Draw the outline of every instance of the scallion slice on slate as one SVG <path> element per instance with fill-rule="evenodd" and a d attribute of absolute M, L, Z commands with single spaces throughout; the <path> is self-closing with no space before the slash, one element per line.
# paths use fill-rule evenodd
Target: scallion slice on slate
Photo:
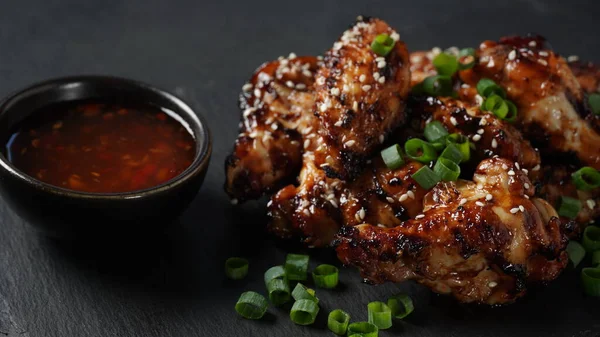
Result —
<path fill-rule="evenodd" d="M 238 314 L 247 319 L 259 319 L 263 317 L 268 307 L 268 303 L 264 296 L 252 291 L 242 293 L 235 306 L 235 309 Z"/>
<path fill-rule="evenodd" d="M 377 329 L 384 330 L 390 328 L 392 325 L 392 316 L 391 309 L 384 303 L 379 301 L 369 302 L 368 307 L 368 322 L 373 324 L 379 328 Z"/>
<path fill-rule="evenodd" d="M 387 303 L 392 312 L 394 318 L 402 319 L 412 313 L 414 309 L 414 305 L 411 297 L 405 294 L 398 294 L 388 299 Z"/>
<path fill-rule="evenodd" d="M 264 277 L 265 286 L 267 286 L 270 281 L 274 279 L 286 279 L 286 274 L 283 266 L 275 266 L 270 268 L 265 272 Z"/>
<path fill-rule="evenodd" d="M 350 320 L 350 315 L 344 311 L 340 309 L 335 310 L 331 311 L 328 317 L 328 327 L 334 334 L 342 336 L 346 334 Z"/>
<path fill-rule="evenodd" d="M 307 280 L 307 274 L 309 259 L 309 255 L 293 254 L 287 254 L 286 261 L 284 267 L 286 276 L 289 280 L 302 281 Z"/>
<path fill-rule="evenodd" d="M 292 292 L 292 296 L 296 301 L 304 299 L 311 300 L 317 303 L 319 302 L 319 300 L 316 296 L 316 294 L 314 290 L 310 288 L 307 287 L 301 283 L 297 283 L 297 284 Z"/>
<path fill-rule="evenodd" d="M 596 297 L 600 296 L 600 268 L 597 267 L 593 268 L 583 268 L 581 276 L 584 290 L 587 295 Z"/>
<path fill-rule="evenodd" d="M 356 322 L 349 325 L 347 332 L 348 336 L 357 335 L 365 337 L 377 337 L 379 330 L 377 326 L 371 323 L 367 322 Z"/>
<path fill-rule="evenodd" d="M 248 273 L 249 264 L 247 259 L 238 257 L 231 257 L 226 260 L 225 265 L 225 272 L 228 278 L 234 280 L 238 280 L 242 279 L 246 277 Z"/>
<path fill-rule="evenodd" d="M 275 278 L 268 282 L 267 287 L 268 295 L 270 300 L 275 306 L 279 306 L 286 303 L 291 299 L 289 285 L 287 279 Z"/>
<path fill-rule="evenodd" d="M 594 226 L 589 226 L 585 228 L 583 235 L 582 244 L 586 251 L 590 253 L 600 250 L 600 227 Z"/>
<path fill-rule="evenodd" d="M 338 268 L 332 265 L 326 264 L 322 264 L 313 270 L 312 274 L 315 285 L 320 288 L 331 289 L 336 287 L 338 283 L 339 277 L 339 272 Z"/>
<path fill-rule="evenodd" d="M 318 303 L 310 300 L 303 299 L 295 302 L 292 307 L 290 313 L 290 317 L 293 322 L 299 325 L 308 325 L 313 324 L 315 320 L 319 311 Z"/>

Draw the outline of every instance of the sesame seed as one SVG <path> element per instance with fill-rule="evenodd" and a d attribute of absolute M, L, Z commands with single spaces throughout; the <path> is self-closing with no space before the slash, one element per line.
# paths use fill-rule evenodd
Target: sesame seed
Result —
<path fill-rule="evenodd" d="M 309 209 L 311 214 L 315 214 L 315 206 L 313 205 L 311 205 Z"/>
<path fill-rule="evenodd" d="M 519 209 L 521 212 L 525 212 L 525 209 L 523 205 L 519 205 Z"/>
<path fill-rule="evenodd" d="M 305 68 L 302 72 L 302 74 L 306 77 L 312 77 L 312 72 L 306 69 Z"/>
<path fill-rule="evenodd" d="M 590 199 L 589 198 L 586 202 L 587 205 L 589 209 L 593 210 L 596 204 L 594 200 Z"/>
<path fill-rule="evenodd" d="M 510 176 L 514 176 L 515 174 L 514 169 L 513 171 L 512 169 L 508 171 L 508 175 Z"/>
<path fill-rule="evenodd" d="M 529 189 L 530 187 L 531 186 L 527 183 L 524 183 L 524 187 L 525 189 Z"/>
<path fill-rule="evenodd" d="M 488 287 L 493 288 L 497 286 L 498 284 L 497 282 L 493 281 L 492 281 L 488 283 Z"/>
<path fill-rule="evenodd" d="M 415 199 L 415 195 L 412 190 L 407 191 L 406 193 L 411 199 Z"/>
<path fill-rule="evenodd" d="M 325 163 L 318 165 L 322 168 L 329 166 L 329 164 L 328 163 Z"/>
<path fill-rule="evenodd" d="M 425 215 L 424 214 L 420 214 L 416 216 L 415 215 L 415 219 L 421 219 L 425 217 Z"/>
<path fill-rule="evenodd" d="M 297 57 L 295 53 L 291 52 L 288 57 L 288 59 L 295 59 Z"/>
<path fill-rule="evenodd" d="M 547 51 L 540 51 L 539 54 L 540 56 L 547 57 L 549 55 Z"/>
<path fill-rule="evenodd" d="M 475 204 L 478 206 L 483 207 L 484 205 L 484 203 L 480 201 L 476 201 Z"/>
<path fill-rule="evenodd" d="M 310 139 L 306 139 L 304 142 L 304 144 L 303 144 L 305 149 L 309 147 L 310 145 L 310 141 L 311 143 Z"/>
<path fill-rule="evenodd" d="M 252 107 L 251 108 L 245 109 L 243 112 L 243 116 L 247 118 L 248 117 L 254 112 L 258 109 Z"/>
<path fill-rule="evenodd" d="M 377 64 L 377 68 L 382 69 L 380 68 L 385 68 L 386 64 L 386 62 L 384 61 L 379 61 Z"/>
<path fill-rule="evenodd" d="M 576 55 L 570 55 L 572 56 L 568 56 L 567 61 L 570 62 L 575 62 L 579 60 L 579 57 Z"/>
<path fill-rule="evenodd" d="M 462 198 L 459 203 L 459 205 L 463 205 L 467 203 L 467 199 L 466 198 Z"/>
<path fill-rule="evenodd" d="M 343 125 L 343 121 L 342 120 L 338 120 L 334 125 L 338 127 L 341 127 Z"/>
<path fill-rule="evenodd" d="M 303 130 L 302 129 L 302 134 L 307 134 L 311 132 L 313 128 L 311 127 L 309 127 L 307 128 Z"/>
<path fill-rule="evenodd" d="M 395 200 L 394 199 L 390 197 L 386 197 L 386 199 L 389 203 L 393 203 Z"/>
<path fill-rule="evenodd" d="M 335 96 L 339 96 L 340 94 L 340 89 L 336 87 L 335 87 L 330 90 L 331 94 Z"/>
<path fill-rule="evenodd" d="M 361 220 L 363 220 L 365 218 L 366 214 L 366 213 L 364 208 L 361 208 L 358 213 Z"/>
<path fill-rule="evenodd" d="M 247 83 L 243 85 L 242 90 L 245 92 L 249 92 L 251 89 L 252 91 L 253 85 L 249 83 Z"/>
<path fill-rule="evenodd" d="M 385 77 L 383 76 L 378 79 L 378 83 L 383 84 L 385 83 Z"/>
<path fill-rule="evenodd" d="M 366 75 L 365 74 L 361 74 L 359 78 L 359 80 L 361 83 L 365 82 L 366 79 Z"/>
<path fill-rule="evenodd" d="M 379 136 L 379 142 L 382 143 L 384 142 L 385 138 L 383 134 Z"/>
<path fill-rule="evenodd" d="M 539 59 L 537 62 L 542 65 L 545 66 L 549 65 L 548 64 L 548 62 L 547 61 L 543 59 Z"/>
<path fill-rule="evenodd" d="M 350 140 L 344 143 L 344 145 L 345 147 L 349 147 L 353 146 L 356 142 L 355 140 Z"/>
<path fill-rule="evenodd" d="M 512 208 L 510 211 L 510 213 L 515 214 L 518 212 L 519 212 L 519 208 L 515 207 L 516 208 Z"/>
<path fill-rule="evenodd" d="M 371 88 L 371 86 L 369 85 L 364 85 L 363 87 L 362 85 L 362 90 L 366 92 L 370 90 Z"/>
<path fill-rule="evenodd" d="M 495 148 L 493 149 L 497 148 L 498 144 L 496 140 L 497 139 L 493 139 L 491 143 L 492 148 Z"/>
<path fill-rule="evenodd" d="M 492 195 L 488 193 L 485 198 L 486 200 L 487 201 L 488 201 L 492 200 L 493 196 Z"/>
<path fill-rule="evenodd" d="M 481 95 L 477 94 L 475 97 L 475 98 L 477 105 L 481 105 L 483 102 L 483 97 Z"/>
<path fill-rule="evenodd" d="M 536 41 L 530 41 L 528 45 L 531 47 L 536 47 L 537 45 Z"/>
<path fill-rule="evenodd" d="M 533 168 L 532 167 L 532 171 L 538 171 L 540 169 L 540 165 L 539 164 L 537 165 Z"/>
<path fill-rule="evenodd" d="M 379 57 L 375 58 L 375 60 L 376 62 L 385 61 L 385 58 L 383 57 Z"/>
<path fill-rule="evenodd" d="M 306 85 L 303 83 L 299 83 L 297 84 L 296 85 L 296 89 L 301 90 L 306 89 Z"/>
<path fill-rule="evenodd" d="M 524 195 L 525 198 L 528 199 L 529 199 L 529 196 L 528 195 Z"/>
<path fill-rule="evenodd" d="M 473 136 L 472 139 L 472 140 L 476 142 L 480 140 L 481 139 L 481 135 L 477 134 Z"/>
<path fill-rule="evenodd" d="M 286 86 L 290 88 L 294 88 L 295 86 L 293 82 L 288 80 L 287 82 L 286 80 Z"/>
<path fill-rule="evenodd" d="M 479 124 L 480 126 L 484 126 L 488 124 L 487 119 L 485 118 L 481 118 Z"/>
<path fill-rule="evenodd" d="M 327 109 L 327 105 L 323 103 L 322 103 L 319 108 L 319 109 L 321 112 L 325 112 Z"/>
<path fill-rule="evenodd" d="M 479 129 L 478 131 L 477 129 L 477 134 L 481 134 L 480 135 L 484 134 L 485 130 L 483 129 Z"/>
<path fill-rule="evenodd" d="M 271 127 L 273 130 L 277 130 L 278 129 L 278 125 L 277 123 L 273 123 L 272 125 L 271 123 Z"/>
<path fill-rule="evenodd" d="M 230 200 L 230 203 L 233 205 L 237 205 L 239 203 L 238 199 L 234 198 Z"/>
<path fill-rule="evenodd" d="M 373 78 L 376 80 L 380 80 L 378 79 L 382 76 L 377 72 L 374 72 L 373 74 Z"/>
<path fill-rule="evenodd" d="M 462 83 L 464 84 L 461 84 L 461 88 L 466 89 L 470 88 L 470 85 L 466 83 Z"/>
<path fill-rule="evenodd" d="M 518 162 L 515 162 L 515 167 L 518 169 L 520 169 L 520 166 Z"/>
<path fill-rule="evenodd" d="M 528 174 L 528 170 L 524 168 L 523 167 L 522 172 L 525 172 L 523 173 Z"/>
<path fill-rule="evenodd" d="M 258 98 L 262 97 L 261 96 L 261 92 L 257 87 L 254 91 L 254 96 L 256 96 Z"/>
<path fill-rule="evenodd" d="M 450 120 L 450 121 L 455 127 L 458 123 L 455 117 L 451 117 Z"/>
<path fill-rule="evenodd" d="M 336 200 L 334 199 L 329 200 L 329 202 L 336 208 L 338 208 L 338 204 Z"/>
<path fill-rule="evenodd" d="M 403 194 L 399 197 L 399 201 L 402 202 L 406 201 L 408 198 L 407 194 Z"/>
<path fill-rule="evenodd" d="M 303 212 L 306 216 L 310 216 L 310 214 L 309 210 L 305 208 L 303 211 Z"/>
<path fill-rule="evenodd" d="M 516 57 L 516 50 L 512 50 L 509 54 L 508 56 L 509 60 L 514 60 Z"/>
<path fill-rule="evenodd" d="M 433 47 L 431 51 L 434 56 L 436 56 L 442 52 L 441 48 L 437 47 Z"/>
<path fill-rule="evenodd" d="M 320 77 L 316 79 L 316 83 L 319 85 L 324 85 L 325 83 L 325 79 L 324 77 Z"/>
<path fill-rule="evenodd" d="M 398 41 L 400 39 L 400 35 L 396 32 L 394 31 L 390 36 L 394 41 Z"/>
<path fill-rule="evenodd" d="M 358 111 L 358 103 L 359 102 L 355 101 L 354 100 L 353 105 L 352 107 L 355 112 Z"/>

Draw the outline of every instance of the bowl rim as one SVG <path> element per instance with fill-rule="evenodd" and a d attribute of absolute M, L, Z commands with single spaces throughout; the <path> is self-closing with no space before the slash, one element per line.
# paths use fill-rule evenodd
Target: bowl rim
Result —
<path fill-rule="evenodd" d="M 212 151 L 211 136 L 205 119 L 194 111 L 191 106 L 178 97 L 165 90 L 156 87 L 143 82 L 122 77 L 101 75 L 78 75 L 53 78 L 38 82 L 11 93 L 0 101 L 0 115 L 4 114 L 5 110 L 13 103 L 23 99 L 27 99 L 30 93 L 40 90 L 49 89 L 53 87 L 85 82 L 114 82 L 141 90 L 145 90 L 171 101 L 179 109 L 173 113 L 180 115 L 186 114 L 188 118 L 184 118 L 190 125 L 196 145 L 198 149 L 191 164 L 180 174 L 162 184 L 139 190 L 111 193 L 93 193 L 67 189 L 41 181 L 21 171 L 8 160 L 4 154 L 0 151 L 0 169 L 15 177 L 20 181 L 49 193 L 60 196 L 65 196 L 77 198 L 111 200 L 136 199 L 153 196 L 189 182 L 198 172 L 207 169 L 209 159 Z"/>

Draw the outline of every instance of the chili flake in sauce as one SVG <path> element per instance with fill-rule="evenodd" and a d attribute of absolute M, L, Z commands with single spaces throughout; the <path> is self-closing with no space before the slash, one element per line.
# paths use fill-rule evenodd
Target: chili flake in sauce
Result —
<path fill-rule="evenodd" d="M 5 154 L 16 167 L 29 175 L 49 184 L 78 191 L 97 193 L 114 193 L 141 190 L 165 183 L 181 173 L 192 163 L 195 155 L 195 141 L 190 131 L 170 115 L 176 116 L 169 111 L 152 105 L 124 105 L 85 101 L 55 104 L 38 111 L 21 123 L 6 145 Z"/>

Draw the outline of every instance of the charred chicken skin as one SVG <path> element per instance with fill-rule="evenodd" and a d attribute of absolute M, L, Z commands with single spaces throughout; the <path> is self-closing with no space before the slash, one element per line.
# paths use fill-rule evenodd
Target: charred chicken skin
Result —
<path fill-rule="evenodd" d="M 558 276 L 569 260 L 564 249 L 567 241 L 561 232 L 556 212 L 550 205 L 541 199 L 528 198 L 533 196 L 533 187 L 525 188 L 530 183 L 526 175 L 509 160 L 498 158 L 484 160 L 479 166 L 472 181 L 440 183 L 425 196 L 423 213 L 393 228 L 385 228 L 364 224 L 354 227 L 344 227 L 338 236 L 337 253 L 342 262 L 359 268 L 363 277 L 374 284 L 387 281 L 398 282 L 412 278 L 439 293 L 454 295 L 459 301 L 493 304 L 509 303 L 524 295 L 529 284 L 552 280 Z"/>
<path fill-rule="evenodd" d="M 315 164 L 326 172 L 328 177 L 352 180 L 360 174 L 365 163 L 388 134 L 405 121 L 404 102 L 410 90 L 410 75 L 408 54 L 405 44 L 399 40 L 399 35 L 382 20 L 371 18 L 359 18 L 359 21 L 349 28 L 325 55 L 324 64 L 317 73 L 315 84 L 316 103 L 315 114 L 319 120 L 318 134 L 323 138 L 323 145 L 315 150 Z M 395 42 L 393 49 L 385 56 L 380 56 L 372 50 L 371 44 L 379 34 L 388 34 Z"/>

